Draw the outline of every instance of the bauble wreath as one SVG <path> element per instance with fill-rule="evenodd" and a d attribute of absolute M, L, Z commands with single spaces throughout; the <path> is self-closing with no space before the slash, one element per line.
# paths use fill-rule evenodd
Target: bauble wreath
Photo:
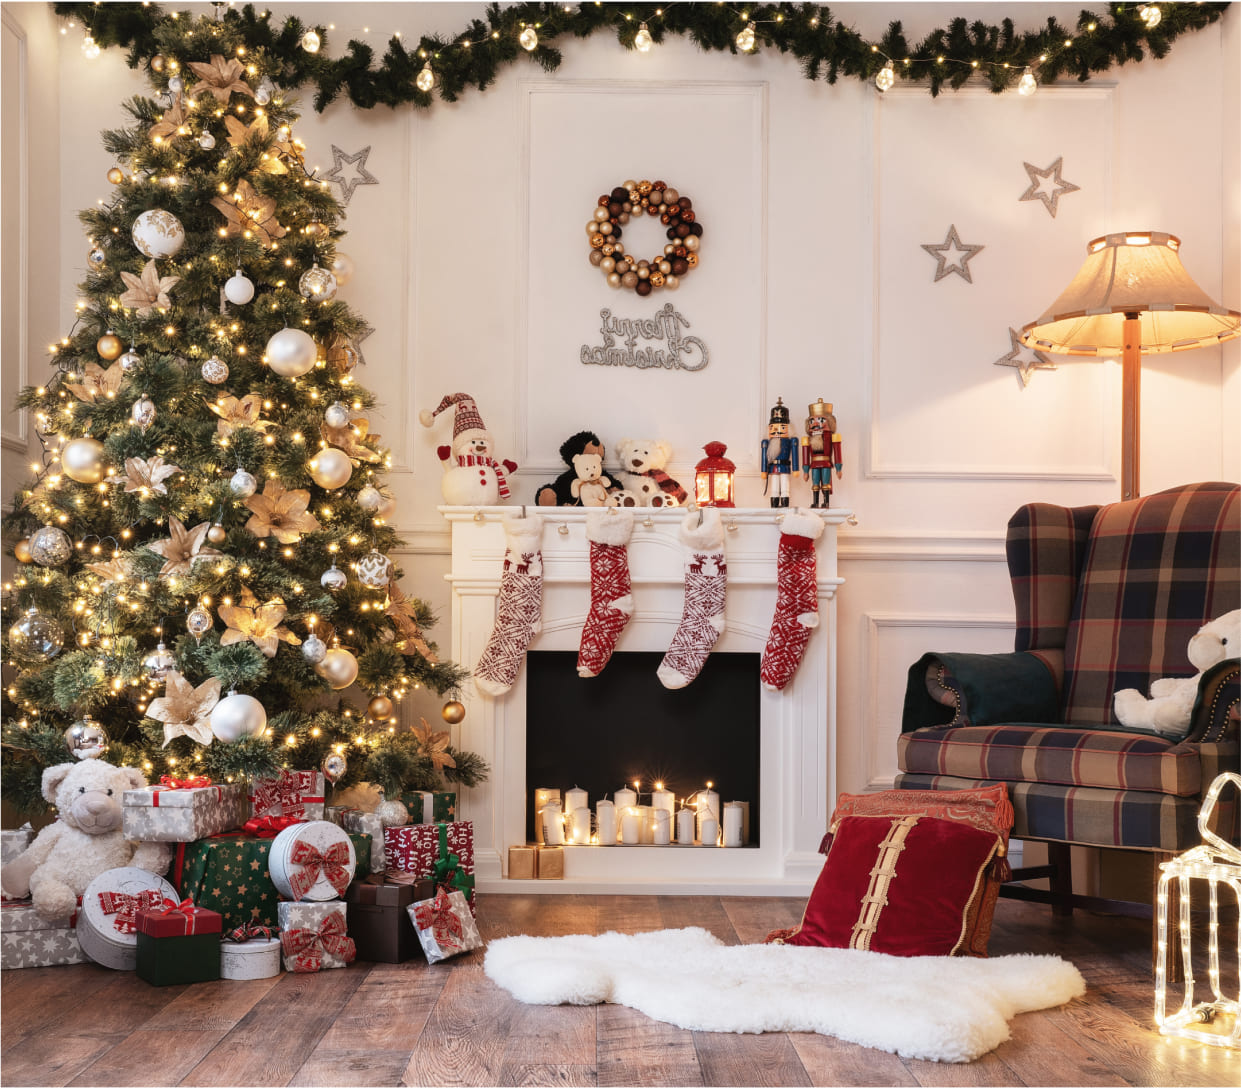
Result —
<path fill-rule="evenodd" d="M 643 298 L 657 289 L 677 290 L 681 278 L 698 265 L 700 241 L 703 231 L 690 199 L 660 180 L 652 182 L 630 180 L 599 197 L 592 218 L 586 226 L 590 246 L 589 259 L 592 265 L 601 269 L 611 287 L 632 289 Z M 639 260 L 626 252 L 622 238 L 623 230 L 632 217 L 644 215 L 658 218 L 667 228 L 668 241 L 661 254 L 650 260 Z"/>

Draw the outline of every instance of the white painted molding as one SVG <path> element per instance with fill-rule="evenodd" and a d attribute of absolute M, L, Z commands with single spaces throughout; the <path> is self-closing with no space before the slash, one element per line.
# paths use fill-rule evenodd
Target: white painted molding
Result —
<path fill-rule="evenodd" d="M 19 233 L 17 239 L 6 239 L 7 244 L 16 248 L 14 267 L 16 283 L 9 283 L 6 275 L 6 291 L 16 294 L 17 320 L 17 387 L 29 385 L 29 286 L 33 271 L 30 264 L 30 174 L 31 168 L 29 148 L 29 46 L 27 33 L 5 5 L 0 11 L 3 32 L 16 38 L 19 58 L 18 79 L 18 101 L 15 109 L 11 102 L 6 110 L 6 122 L 16 119 L 18 126 L 18 162 L 6 164 L 6 169 L 16 172 L 19 201 Z M 0 447 L 23 455 L 27 453 L 30 433 L 28 411 L 5 411 L 0 429 Z M 11 397 L 14 390 L 6 390 L 6 397 Z"/>
<path fill-rule="evenodd" d="M 1006 562 L 1005 534 L 991 531 L 869 531 L 849 529 L 842 531 L 839 537 L 838 554 L 841 561 L 980 562 Z"/>

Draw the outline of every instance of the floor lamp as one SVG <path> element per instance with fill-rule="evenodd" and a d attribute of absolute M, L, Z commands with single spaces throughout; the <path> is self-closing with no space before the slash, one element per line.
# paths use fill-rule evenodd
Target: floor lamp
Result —
<path fill-rule="evenodd" d="M 1071 283 L 1040 318 L 1023 327 L 1021 341 L 1028 347 L 1057 354 L 1122 357 L 1122 499 L 1139 496 L 1140 412 L 1141 355 L 1188 350 L 1222 343 L 1241 335 L 1241 314 L 1217 304 L 1187 274 L 1178 255 L 1180 239 L 1162 231 L 1108 234 L 1088 242 L 1087 257 Z"/>

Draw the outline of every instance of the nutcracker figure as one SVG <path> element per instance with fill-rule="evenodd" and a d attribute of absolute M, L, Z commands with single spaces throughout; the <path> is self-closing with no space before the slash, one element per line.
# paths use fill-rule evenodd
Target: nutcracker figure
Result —
<path fill-rule="evenodd" d="M 761 471 L 766 485 L 771 487 L 770 507 L 789 507 L 789 478 L 799 470 L 799 447 L 797 438 L 791 436 L 790 412 L 778 396 L 777 403 L 771 410 L 766 439 L 761 442 Z"/>
<path fill-rule="evenodd" d="M 803 478 L 811 481 L 813 495 L 812 508 L 819 508 L 822 497 L 822 508 L 829 508 L 833 487 L 831 472 L 835 470 L 837 479 L 841 477 L 843 465 L 840 434 L 836 430 L 836 421 L 831 403 L 826 403 L 820 398 L 808 407 L 809 414 L 805 422 L 805 435 L 800 439 L 803 450 L 802 468 Z"/>

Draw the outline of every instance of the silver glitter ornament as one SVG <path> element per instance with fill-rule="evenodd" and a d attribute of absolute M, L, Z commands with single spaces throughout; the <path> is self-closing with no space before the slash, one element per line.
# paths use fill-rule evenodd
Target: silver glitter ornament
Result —
<path fill-rule="evenodd" d="M 144 394 L 133 405 L 130 413 L 132 422 L 145 432 L 155 420 L 157 413 L 155 404 L 150 397 Z"/>
<path fill-rule="evenodd" d="M 302 643 L 301 651 L 306 661 L 312 665 L 320 663 L 326 655 L 328 647 L 325 642 L 316 635 L 312 634 Z"/>
<path fill-rule="evenodd" d="M 72 543 L 68 535 L 57 526 L 44 526 L 31 535 L 29 542 L 30 554 L 35 563 L 45 567 L 59 566 L 69 558 L 73 551 Z"/>
<path fill-rule="evenodd" d="M 88 261 L 91 267 L 98 269 L 103 267 L 106 262 L 106 254 L 100 247 L 93 247 L 88 254 Z"/>
<path fill-rule="evenodd" d="M 330 752 L 322 761 L 321 768 L 327 781 L 334 785 L 343 777 L 347 770 L 348 766 L 345 756 L 338 752 Z"/>
<path fill-rule="evenodd" d="M 230 373 L 228 365 L 214 354 L 202 364 L 201 373 L 204 380 L 211 384 L 219 385 L 226 381 Z"/>
<path fill-rule="evenodd" d="M 357 571 L 360 583 L 369 588 L 381 588 L 389 584 L 393 564 L 390 559 L 376 549 L 372 549 L 357 562 Z"/>
<path fill-rule="evenodd" d="M 216 141 L 214 135 L 209 131 L 204 130 L 200 135 L 198 139 L 199 146 L 204 150 L 211 150 L 215 147 Z"/>
<path fill-rule="evenodd" d="M 142 358 L 131 345 L 130 349 L 120 356 L 119 363 L 123 372 L 130 373 L 142 362 Z"/>
<path fill-rule="evenodd" d="M 365 511 L 373 513 L 378 510 L 383 501 L 383 494 L 372 485 L 367 484 L 357 493 L 356 500 L 359 507 Z"/>
<path fill-rule="evenodd" d="M 239 498 L 247 498 L 253 495 L 257 489 L 257 482 L 254 476 L 244 469 L 238 469 L 230 479 L 229 486 L 232 493 Z"/>
<path fill-rule="evenodd" d="M 201 607 L 196 607 L 187 614 L 186 627 L 189 633 L 198 641 L 213 625 L 213 618 L 207 610 Z"/>
<path fill-rule="evenodd" d="M 381 824 L 384 828 L 406 826 L 410 821 L 410 814 L 406 805 L 399 800 L 388 800 L 383 797 L 375 810 L 375 814 L 379 817 Z"/>
<path fill-rule="evenodd" d="M 270 80 L 265 76 L 254 92 L 255 101 L 260 105 L 266 106 L 271 100 L 273 96 L 275 88 Z"/>
<path fill-rule="evenodd" d="M 341 570 L 334 563 L 321 577 L 321 585 L 330 591 L 335 592 L 342 589 L 346 586 L 348 579 L 347 574 Z"/>
<path fill-rule="evenodd" d="M 64 635 L 61 625 L 36 607 L 30 607 L 8 630 L 9 655 L 20 665 L 33 665 L 47 663 L 60 652 L 64 644 Z"/>
<path fill-rule="evenodd" d="M 328 426 L 335 428 L 345 427 L 350 421 L 350 412 L 348 407 L 345 403 L 338 401 L 332 404 L 325 410 L 324 419 Z"/>
<path fill-rule="evenodd" d="M 176 668 L 176 660 L 173 654 L 167 650 L 166 646 L 161 640 L 154 651 L 143 659 L 142 666 L 145 674 L 151 679 L 164 680 L 170 672 Z"/>
<path fill-rule="evenodd" d="M 80 760 L 102 757 L 108 747 L 108 737 L 100 724 L 88 715 L 76 721 L 65 730 L 64 737 L 67 748 L 74 757 Z"/>
<path fill-rule="evenodd" d="M 302 274 L 299 280 L 299 292 L 305 298 L 320 301 L 328 301 L 336 295 L 338 285 L 335 277 L 332 272 L 319 266 L 316 262 L 311 269 Z"/>
<path fill-rule="evenodd" d="M 180 76 L 172 76 L 168 82 L 168 90 L 174 94 L 180 94 L 184 88 L 184 83 Z"/>

